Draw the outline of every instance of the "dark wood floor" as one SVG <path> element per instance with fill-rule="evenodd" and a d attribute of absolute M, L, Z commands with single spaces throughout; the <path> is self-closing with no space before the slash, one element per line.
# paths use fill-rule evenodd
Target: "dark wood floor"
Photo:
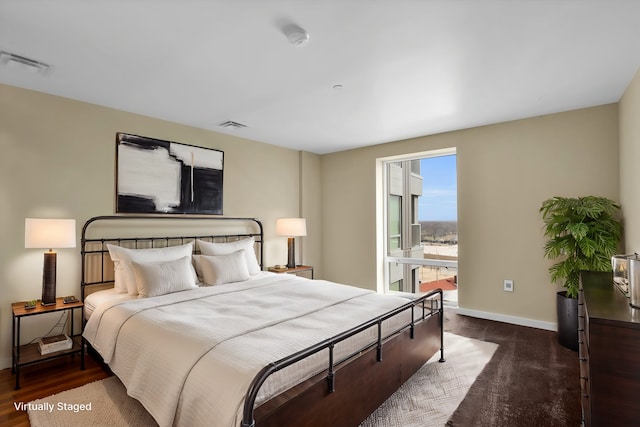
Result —
<path fill-rule="evenodd" d="M 579 367 L 578 353 L 558 345 L 556 332 L 467 317 L 445 311 L 445 330 L 464 336 L 500 344 L 491 360 L 485 367 L 446 426 L 466 427 L 470 426 L 549 427 L 580 426 L 581 420 Z"/>
<path fill-rule="evenodd" d="M 579 378 L 578 354 L 558 345 L 555 332 L 541 330 L 462 316 L 449 311 L 445 315 L 445 331 L 499 344 L 498 350 L 480 375 L 447 425 L 464 427 L 473 426 L 526 426 L 560 427 L 580 425 Z M 108 370 L 90 355 L 86 355 L 86 370 L 80 371 L 78 355 L 73 358 L 67 357 L 41 364 L 23 368 L 21 372 L 21 390 L 14 390 L 15 378 L 10 369 L 0 370 L 0 426 L 30 426 L 26 412 L 16 411 L 14 402 L 27 402 L 57 393 L 105 378 L 110 375 Z"/>
<path fill-rule="evenodd" d="M 11 369 L 0 370 L 0 427 L 29 427 L 30 423 L 26 412 L 16 410 L 14 404 L 20 402 L 28 402 L 48 396 L 92 382 L 103 379 L 111 375 L 107 368 L 97 362 L 94 356 L 85 355 L 85 370 L 80 370 L 80 357 L 76 355 L 56 359 L 46 362 L 21 368 L 20 375 L 21 390 L 15 390 L 15 375 L 11 374 Z"/>

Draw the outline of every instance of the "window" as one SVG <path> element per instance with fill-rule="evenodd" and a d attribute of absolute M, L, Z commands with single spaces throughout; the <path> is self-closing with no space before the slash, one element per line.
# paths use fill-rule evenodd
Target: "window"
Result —
<path fill-rule="evenodd" d="M 455 148 L 444 152 L 426 153 L 401 159 L 383 160 L 384 216 L 384 266 L 384 292 L 423 293 L 437 287 L 452 291 L 457 290 L 457 194 Z M 451 299 L 457 301 L 457 294 L 450 294 Z"/>

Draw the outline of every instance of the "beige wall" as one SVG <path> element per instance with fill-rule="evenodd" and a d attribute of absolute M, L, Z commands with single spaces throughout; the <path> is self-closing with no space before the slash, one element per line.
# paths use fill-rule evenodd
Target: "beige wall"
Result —
<path fill-rule="evenodd" d="M 0 254 L 0 368 L 10 366 L 11 321 L 10 302 L 41 297 L 42 250 L 24 248 L 24 217 L 76 218 L 78 230 L 90 216 L 114 214 L 115 133 L 119 131 L 224 150 L 224 215 L 229 216 L 254 216 L 262 220 L 265 231 L 265 259 L 268 264 L 286 263 L 286 238 L 275 236 L 275 221 L 277 217 L 299 216 L 302 204 L 313 210 L 318 203 L 310 195 L 317 191 L 318 156 L 304 155 L 311 172 L 302 174 L 310 197 L 303 203 L 300 197 L 301 156 L 300 152 L 159 120 L 8 86 L 0 85 L 0 240 L 2 244 Z M 79 294 L 80 256 L 77 248 L 58 250 L 58 277 L 57 296 Z M 24 321 L 24 340 L 45 334 L 55 320 L 41 322 Z M 320 251 L 313 247 L 305 253 L 305 262 L 319 266 Z M 319 219 L 313 214 L 308 228 L 319 235 Z"/>
<path fill-rule="evenodd" d="M 625 238 L 625 253 L 640 252 L 640 221 L 636 220 L 640 217 L 640 170 L 639 166 L 640 158 L 640 70 L 639 70 L 625 92 L 619 104 L 620 126 L 619 125 L 620 141 L 620 198 L 624 216 Z"/>
<path fill-rule="evenodd" d="M 550 284 L 547 272 L 550 263 L 543 259 L 542 223 L 538 211 L 542 200 L 554 196 L 577 196 L 591 194 L 618 199 L 618 119 L 617 104 L 603 106 L 465 130 L 326 155 L 322 158 L 323 224 L 323 265 L 325 278 L 376 290 L 376 159 L 385 157 L 451 147 L 457 147 L 459 246 L 459 304 L 464 309 L 555 324 L 555 287 Z M 503 292 L 503 279 L 514 279 L 514 293 Z"/>

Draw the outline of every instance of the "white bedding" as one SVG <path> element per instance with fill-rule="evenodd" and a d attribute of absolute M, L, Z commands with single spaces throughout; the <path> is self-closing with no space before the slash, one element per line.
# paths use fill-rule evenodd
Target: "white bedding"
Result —
<path fill-rule="evenodd" d="M 151 298 L 121 300 L 109 299 L 96 307 L 85 328 L 84 336 L 100 354 L 127 387 L 128 394 L 140 401 L 161 426 L 209 426 L 214 419 L 217 426 L 239 426 L 241 420 L 244 397 L 251 381 L 262 367 L 386 312 L 408 301 L 404 298 L 380 295 L 363 289 L 321 281 L 311 281 L 292 275 L 263 274 L 252 280 L 173 293 Z M 258 403 L 283 391 L 327 367 L 327 353 L 321 353 L 272 375 L 262 388 L 258 398 Z M 336 347 L 336 354 L 349 354 L 366 341 L 374 341 L 377 333 L 374 327 L 365 337 L 359 337 Z M 401 317 L 403 322 L 408 322 L 410 313 Z M 397 328 L 397 324 L 386 328 Z"/>
<path fill-rule="evenodd" d="M 129 300 L 138 298 L 136 296 L 132 296 L 125 293 L 120 293 L 114 288 L 94 292 L 85 297 L 84 304 L 84 316 L 85 320 L 88 320 L 98 306 L 113 302 Z"/>

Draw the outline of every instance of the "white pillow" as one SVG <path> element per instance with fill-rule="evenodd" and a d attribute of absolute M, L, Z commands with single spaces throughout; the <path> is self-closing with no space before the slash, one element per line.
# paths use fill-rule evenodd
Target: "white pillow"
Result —
<path fill-rule="evenodd" d="M 174 292 L 197 288 L 193 274 L 193 269 L 190 257 L 184 257 L 179 259 L 170 261 L 132 262 L 131 264 L 136 280 L 138 296 L 140 298 L 162 295 Z"/>
<path fill-rule="evenodd" d="M 255 239 L 253 238 L 244 239 L 232 242 L 219 243 L 197 240 L 198 246 L 202 255 L 228 255 L 243 249 L 248 270 L 252 276 L 261 272 L 260 266 L 257 260 L 254 247 Z"/>
<path fill-rule="evenodd" d="M 131 295 L 138 295 L 138 288 L 135 279 L 135 275 L 131 266 L 131 262 L 163 262 L 176 260 L 186 256 L 190 257 L 193 251 L 193 242 L 178 246 L 144 249 L 130 249 L 115 245 L 107 244 L 108 249 L 115 268 L 115 280 L 114 287 L 118 293 L 127 293 Z M 195 273 L 192 266 L 192 273 L 195 281 Z"/>
<path fill-rule="evenodd" d="M 208 285 L 217 285 L 234 282 L 249 280 L 251 277 L 246 264 L 245 250 L 240 250 L 228 255 L 194 255 L 196 265 L 200 267 L 203 282 Z"/>

